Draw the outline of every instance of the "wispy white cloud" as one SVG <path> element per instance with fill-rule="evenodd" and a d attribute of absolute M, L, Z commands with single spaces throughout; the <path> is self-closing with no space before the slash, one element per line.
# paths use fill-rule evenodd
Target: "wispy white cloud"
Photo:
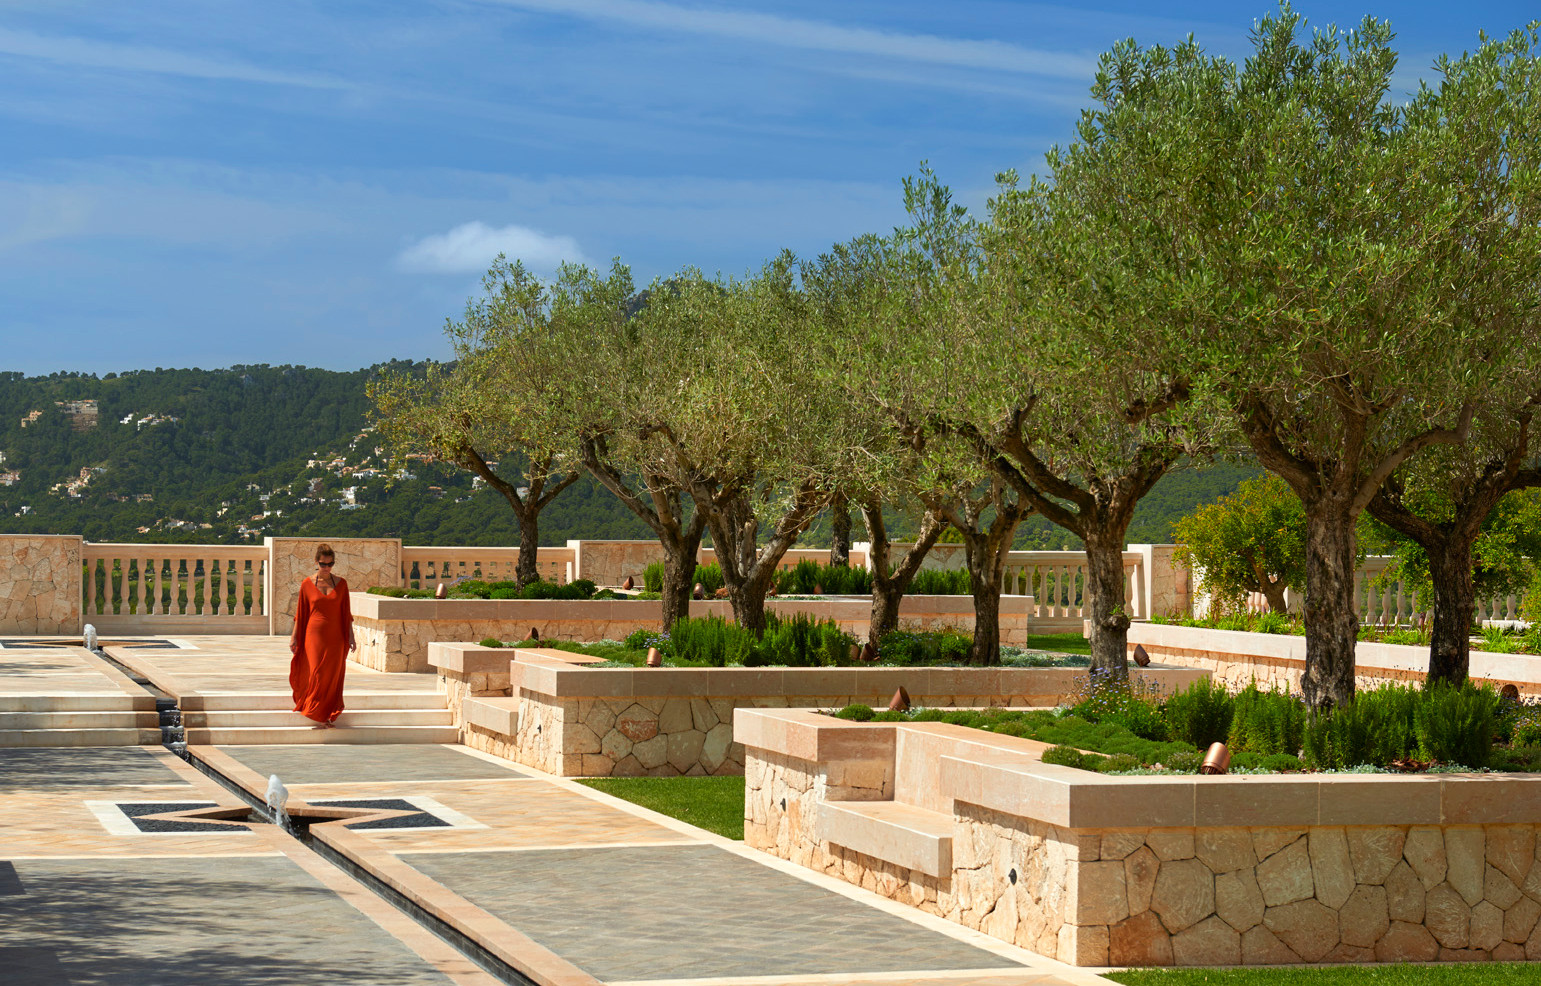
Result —
<path fill-rule="evenodd" d="M 313 74 L 275 71 L 227 58 L 213 59 L 145 46 L 117 44 L 75 37 L 49 36 L 0 28 L 0 54 L 78 67 L 178 76 L 211 80 L 224 80 L 319 89 L 346 89 L 352 87 L 344 81 Z"/>
<path fill-rule="evenodd" d="M 456 227 L 444 233 L 427 236 L 402 252 L 396 260 L 403 270 L 427 273 L 468 273 L 484 271 L 500 253 L 538 270 L 548 270 L 565 261 L 581 262 L 585 259 L 576 241 L 570 236 L 552 236 L 516 224 L 495 229 L 477 220 Z"/>
<path fill-rule="evenodd" d="M 727 11 L 683 6 L 654 0 L 490 0 L 507 6 L 670 31 L 718 36 L 802 49 L 873 56 L 907 61 L 1065 78 L 1088 79 L 1095 69 L 1096 57 L 1090 54 L 1034 49 L 1003 41 L 953 38 L 930 34 L 905 33 L 744 11 Z"/>

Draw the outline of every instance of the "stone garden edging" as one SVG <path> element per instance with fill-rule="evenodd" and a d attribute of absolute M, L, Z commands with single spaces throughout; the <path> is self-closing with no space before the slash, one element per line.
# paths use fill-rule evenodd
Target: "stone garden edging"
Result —
<path fill-rule="evenodd" d="M 945 668 L 925 667 L 587 668 L 594 659 L 562 651 L 530 648 L 485 648 L 475 644 L 434 642 L 427 649 L 466 745 L 563 776 L 743 774 L 743 749 L 732 732 L 733 713 L 739 708 L 790 707 L 838 708 L 858 702 L 885 708 L 897 688 L 904 687 L 916 706 L 1054 706 L 1072 696 L 1088 674 L 1085 668 Z M 1183 688 L 1206 672 L 1164 667 L 1137 672 L 1166 692 Z"/>
<path fill-rule="evenodd" d="M 1231 965 L 1397 961 L 1541 959 L 1541 865 L 1536 865 L 1541 814 L 1541 775 L 1424 775 L 1108 776 L 1040 762 L 1044 744 L 941 723 L 855 723 L 804 710 L 739 709 L 735 716 L 736 736 L 746 749 L 746 844 L 1038 952 L 1077 965 Z"/>
<path fill-rule="evenodd" d="M 1235 692 L 1255 680 L 1260 688 L 1288 687 L 1298 694 L 1305 665 L 1305 638 L 1299 636 L 1137 622 L 1129 627 L 1127 645 L 1131 656 L 1136 645 L 1141 645 L 1154 660 L 1211 670 L 1215 680 Z M 1356 646 L 1356 689 L 1372 688 L 1386 682 L 1422 681 L 1427 671 L 1429 648 L 1361 641 Z M 1470 657 L 1470 678 L 1477 683 L 1490 683 L 1499 688 L 1512 683 L 1523 696 L 1541 696 L 1541 657 L 1517 654 L 1495 654 L 1473 650 Z"/>

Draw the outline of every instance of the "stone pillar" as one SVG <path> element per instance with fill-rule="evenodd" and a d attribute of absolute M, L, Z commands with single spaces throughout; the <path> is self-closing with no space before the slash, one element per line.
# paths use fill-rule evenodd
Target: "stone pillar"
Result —
<path fill-rule="evenodd" d="M 271 635 L 288 635 L 292 630 L 300 583 L 315 572 L 314 554 L 317 546 L 324 542 L 330 544 L 336 555 L 336 574 L 348 582 L 350 591 L 360 592 L 374 586 L 401 586 L 401 539 L 267 537 L 265 541 L 269 554 L 266 570 L 265 590 Z"/>
<path fill-rule="evenodd" d="M 71 535 L 0 535 L 0 635 L 75 635 L 82 632 L 82 537 Z"/>
<path fill-rule="evenodd" d="M 1191 580 L 1189 570 L 1175 559 L 1176 544 L 1128 544 L 1127 550 L 1142 553 L 1145 578 L 1143 589 L 1145 596 L 1141 610 L 1146 616 L 1186 616 L 1190 614 L 1191 598 Z"/>

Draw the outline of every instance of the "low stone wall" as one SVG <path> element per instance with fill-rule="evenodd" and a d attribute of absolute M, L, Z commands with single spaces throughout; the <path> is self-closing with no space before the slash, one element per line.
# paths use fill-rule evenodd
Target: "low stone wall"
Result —
<path fill-rule="evenodd" d="M 1040 762 L 1042 744 L 939 724 L 854 724 L 803 711 L 740 710 L 734 725 L 746 748 L 746 843 L 1023 947 L 1077 965 L 1211 965 L 1541 959 L 1540 777 L 1533 775 L 1302 775 L 1211 777 L 1109 777 Z M 865 828 L 845 824 L 839 842 L 830 839 L 830 812 L 848 818 L 862 806 L 898 811 L 899 826 L 874 809 Z M 933 873 L 916 864 L 916 831 L 949 848 Z"/>
<path fill-rule="evenodd" d="M 839 708 L 856 701 L 884 708 L 898 687 L 904 687 L 918 706 L 1056 706 L 1084 685 L 1085 669 L 945 668 L 834 668 L 590 669 L 593 659 L 557 650 L 485 648 L 470 644 L 433 643 L 428 650 L 457 721 L 466 733 L 467 718 L 461 707 L 468 697 L 515 697 L 517 712 L 507 726 L 514 734 L 500 739 L 516 761 L 562 776 L 594 776 L 743 774 L 744 752 L 732 735 L 733 715 L 740 708 Z M 1181 690 L 1204 673 L 1177 668 L 1152 668 L 1139 673 L 1163 691 Z"/>
<path fill-rule="evenodd" d="M 1254 681 L 1262 688 L 1289 688 L 1298 694 L 1305 667 L 1305 639 L 1301 636 L 1232 631 L 1159 624 L 1138 623 L 1130 626 L 1127 645 L 1132 656 L 1134 646 L 1141 645 L 1154 660 L 1208 669 L 1216 680 L 1236 692 Z M 1426 677 L 1430 648 L 1361 641 L 1357 644 L 1355 657 L 1356 689 L 1373 688 L 1385 682 L 1420 682 Z M 1477 683 L 1490 683 L 1499 688 L 1513 684 L 1523 696 L 1541 697 L 1541 657 L 1515 654 L 1492 654 L 1473 650 L 1470 659 L 1470 678 Z"/>
<path fill-rule="evenodd" d="M 601 600 L 586 601 L 401 599 L 353 591 L 351 601 L 359 648 L 350 659 L 376 670 L 395 672 L 429 672 L 428 649 L 430 643 L 487 639 L 524 640 L 535 629 L 543 639 L 588 642 L 623 639 L 637 629 L 662 630 L 661 601 Z M 865 639 L 870 626 L 870 600 L 865 597 L 833 597 L 807 600 L 768 600 L 767 609 L 785 617 L 799 612 L 817 619 L 832 619 L 859 639 Z M 915 595 L 903 598 L 899 617 L 903 625 L 921 628 L 957 628 L 971 632 L 974 620 L 971 597 Z M 1023 644 L 1031 631 L 1032 596 L 1003 596 L 1000 610 L 1001 640 L 1008 644 Z M 731 606 L 724 600 L 693 601 L 690 615 L 732 618 Z"/>
<path fill-rule="evenodd" d="M 77 635 L 82 632 L 82 540 L 79 536 L 25 535 L 0 535 L 0 558 L 8 559 L 0 582 L 0 635 Z"/>

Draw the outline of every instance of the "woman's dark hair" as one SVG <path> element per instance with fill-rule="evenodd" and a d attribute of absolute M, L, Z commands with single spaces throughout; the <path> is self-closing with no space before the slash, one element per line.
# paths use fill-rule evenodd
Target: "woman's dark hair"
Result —
<path fill-rule="evenodd" d="M 315 561 L 319 562 L 326 557 L 335 561 L 335 553 L 332 548 L 328 543 L 322 543 L 317 546 L 315 553 Z"/>

